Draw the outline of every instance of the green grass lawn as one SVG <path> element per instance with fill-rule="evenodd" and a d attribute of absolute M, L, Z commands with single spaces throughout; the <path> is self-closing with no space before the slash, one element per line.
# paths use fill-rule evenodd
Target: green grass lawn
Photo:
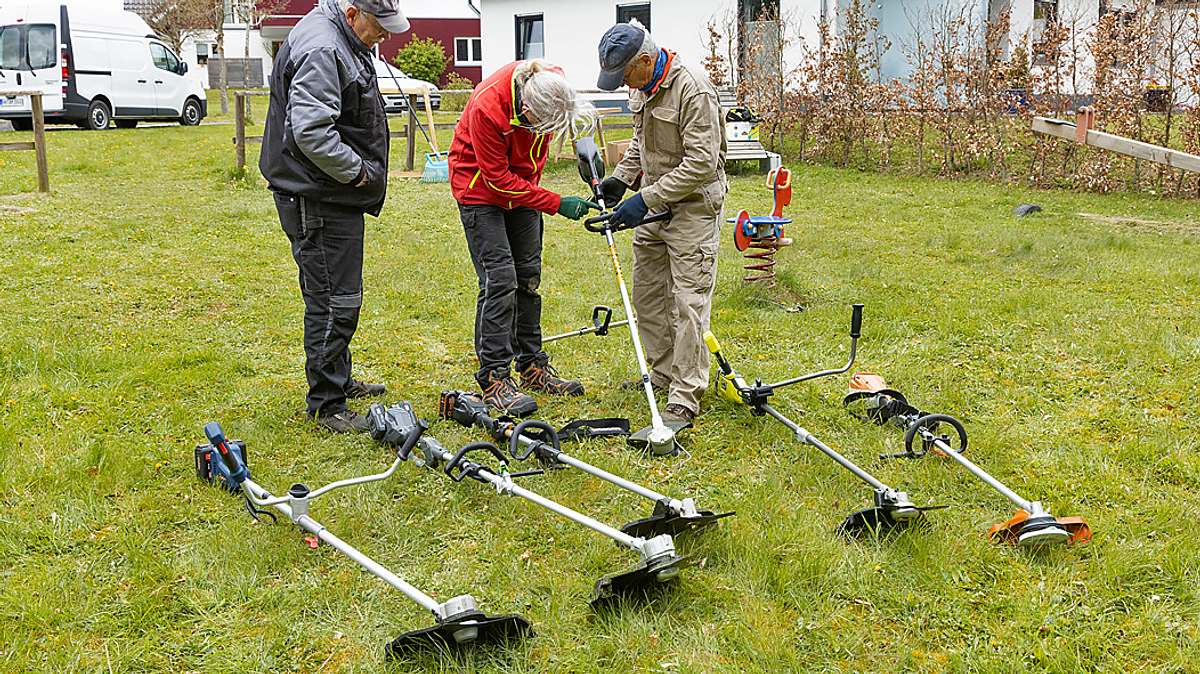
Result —
<path fill-rule="evenodd" d="M 882 373 L 919 405 L 963 418 L 971 434 L 970 455 L 1001 479 L 1061 515 L 1082 514 L 1097 532 L 1092 545 L 1035 555 L 987 542 L 986 527 L 1011 515 L 1011 505 L 943 460 L 880 461 L 902 445 L 899 433 L 855 422 L 841 408 L 844 376 L 781 391 L 776 406 L 920 503 L 948 504 L 927 527 L 889 539 L 848 543 L 832 533 L 845 514 L 868 504 L 870 490 L 775 423 L 709 398 L 697 428 L 685 437 L 692 459 L 644 462 L 617 441 L 575 447 L 582 458 L 675 495 L 696 495 L 704 507 L 738 510 L 717 531 L 680 546 L 698 561 L 670 593 L 598 615 L 586 605 L 594 579 L 634 562 L 606 539 L 490 489 L 406 466 L 390 482 L 347 490 L 316 502 L 312 514 L 337 533 L 440 599 L 470 591 L 492 613 L 520 612 L 535 623 L 538 638 L 510 649 L 397 665 L 391 671 L 603 672 L 812 671 L 1195 672 L 1200 658 L 1200 543 L 1190 538 L 1200 517 L 1197 390 L 1200 366 L 1200 224 L 1195 203 L 1122 195 L 1099 196 L 797 167 L 792 247 L 780 253 L 781 286 L 771 293 L 742 287 L 740 256 L 724 234 L 713 322 L 727 353 L 745 374 L 771 380 L 844 361 L 850 303 L 867 304 L 858 368 Z M 195 480 L 191 457 L 205 421 L 219 420 L 231 436 L 247 439 L 255 479 L 275 490 L 379 471 L 391 458 L 367 437 L 330 437 L 304 420 L 300 304 L 294 265 L 262 179 L 230 181 L 232 126 L 50 134 L 52 196 L 36 196 L 33 155 L 0 152 L 0 635 L 0 669 L 7 671 L 383 671 L 383 643 L 429 621 L 419 608 L 327 547 L 311 552 L 291 525 L 256 525 L 233 497 Z M 365 305 L 354 351 L 358 371 L 432 419 L 439 390 L 471 386 L 475 281 L 448 186 L 393 180 L 383 217 L 368 222 Z M 548 218 L 543 289 L 547 333 L 584 324 L 594 303 L 620 305 L 603 241 L 561 218 Z M 584 399 L 542 402 L 546 420 L 621 415 L 646 423 L 645 401 L 616 387 L 636 371 L 626 332 L 553 345 L 555 363 L 589 387 Z M 523 484 L 615 525 L 649 514 L 645 502 L 565 470 Z M 726 210 L 768 211 L 771 197 L 759 176 L 734 179 Z M 430 431 L 449 447 L 484 438 L 443 422 Z M 582 192 L 575 170 L 564 161 L 546 179 L 555 189 Z M 1011 207 L 1028 200 L 1045 212 L 1016 220 Z"/>

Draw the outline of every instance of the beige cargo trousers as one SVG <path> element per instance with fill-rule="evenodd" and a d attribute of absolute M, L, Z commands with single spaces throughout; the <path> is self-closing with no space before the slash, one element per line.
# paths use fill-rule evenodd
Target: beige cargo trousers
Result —
<path fill-rule="evenodd" d="M 709 380 L 710 358 L 702 336 L 709 328 L 724 198 L 727 188 L 725 173 L 726 142 L 717 93 L 704 72 L 685 66 L 677 56 L 659 89 L 650 97 L 637 90 L 631 95 L 630 108 L 633 114 L 634 138 L 613 175 L 630 186 L 642 175 L 642 196 L 652 213 L 669 208 L 674 215 L 669 222 L 638 226 L 633 237 L 634 259 L 632 298 L 651 371 L 651 381 L 656 390 L 668 390 L 667 404 L 679 404 L 696 414 Z"/>

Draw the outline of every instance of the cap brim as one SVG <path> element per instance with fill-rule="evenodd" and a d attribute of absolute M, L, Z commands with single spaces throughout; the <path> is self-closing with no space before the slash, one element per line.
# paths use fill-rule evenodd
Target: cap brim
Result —
<path fill-rule="evenodd" d="M 375 17 L 380 24 L 382 28 L 392 34 L 398 34 L 406 32 L 410 29 L 410 23 L 402 13 L 398 13 L 388 17 Z"/>
<path fill-rule="evenodd" d="M 602 70 L 597 83 L 598 88 L 605 91 L 614 91 L 619 88 L 624 84 L 624 75 L 625 67 L 609 70 Z"/>

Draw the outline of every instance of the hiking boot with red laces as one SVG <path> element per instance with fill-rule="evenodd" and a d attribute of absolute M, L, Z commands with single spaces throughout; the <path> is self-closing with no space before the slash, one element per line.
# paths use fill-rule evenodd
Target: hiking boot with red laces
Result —
<path fill-rule="evenodd" d="M 486 384 L 480 384 L 483 391 L 483 401 L 491 407 L 505 414 L 518 417 L 528 415 L 536 412 L 538 407 L 536 401 L 530 396 L 519 389 L 507 370 L 495 370 L 488 373 Z"/>
<path fill-rule="evenodd" d="M 520 374 L 522 385 L 529 389 L 553 395 L 564 395 L 579 396 L 584 393 L 583 385 L 578 381 L 560 378 L 555 369 L 548 362 L 543 364 L 535 361 L 522 370 Z"/>

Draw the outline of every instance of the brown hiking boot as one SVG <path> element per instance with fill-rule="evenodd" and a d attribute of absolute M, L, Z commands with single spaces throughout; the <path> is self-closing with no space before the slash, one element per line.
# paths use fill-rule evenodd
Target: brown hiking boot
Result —
<path fill-rule="evenodd" d="M 662 415 L 663 422 L 669 426 L 681 425 L 684 427 L 690 426 L 694 421 L 696 414 L 686 407 L 676 403 L 670 403 L 665 408 Z"/>
<path fill-rule="evenodd" d="M 536 401 L 530 396 L 519 389 L 506 369 L 488 372 L 486 385 L 480 384 L 483 391 L 483 401 L 492 408 L 509 415 L 518 417 L 529 415 L 537 411 L 538 407 Z"/>
<path fill-rule="evenodd" d="M 522 385 L 529 389 L 553 395 L 564 395 L 579 396 L 584 393 L 584 389 L 580 381 L 564 379 L 558 376 L 556 370 L 548 363 L 540 364 L 535 361 L 522 370 L 520 374 Z"/>

